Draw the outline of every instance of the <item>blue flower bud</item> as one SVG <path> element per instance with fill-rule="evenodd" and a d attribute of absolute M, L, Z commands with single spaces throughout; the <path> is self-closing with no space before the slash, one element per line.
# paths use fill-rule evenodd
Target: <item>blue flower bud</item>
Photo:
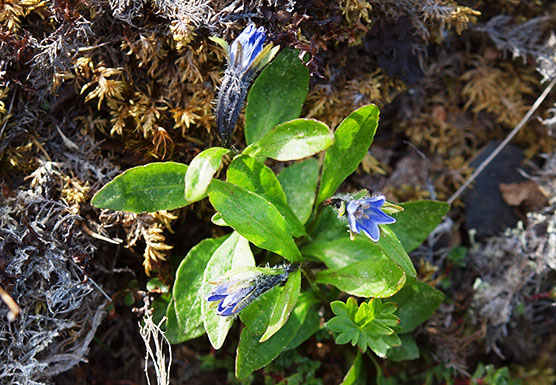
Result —
<path fill-rule="evenodd" d="M 231 316 L 236 314 L 250 304 L 267 291 L 278 285 L 283 285 L 287 280 L 290 272 L 295 270 L 291 265 L 285 265 L 274 268 L 253 268 L 251 272 L 247 277 L 245 274 L 236 274 L 242 278 L 234 279 L 234 273 L 230 280 L 218 283 L 208 296 L 206 301 L 218 302 L 217 314 L 221 316 Z"/>
<path fill-rule="evenodd" d="M 254 77 L 277 53 L 279 47 L 272 48 L 272 44 L 264 45 L 266 39 L 265 30 L 262 26 L 257 29 L 250 23 L 244 30 L 233 42 L 231 47 L 219 39 L 213 39 L 228 50 L 228 64 L 218 93 L 216 109 L 216 117 L 219 135 L 225 146 L 228 146 L 241 110 L 244 104 L 248 89 Z"/>
<path fill-rule="evenodd" d="M 240 71 L 245 72 L 254 61 L 258 54 L 262 51 L 263 45 L 266 39 L 265 31 L 264 27 L 255 28 L 254 24 L 249 24 L 234 41 L 231 46 L 230 55 L 230 65 Z"/>

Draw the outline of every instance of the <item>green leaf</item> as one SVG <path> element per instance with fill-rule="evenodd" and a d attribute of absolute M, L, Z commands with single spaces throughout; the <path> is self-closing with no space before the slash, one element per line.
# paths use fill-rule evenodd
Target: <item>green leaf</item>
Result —
<path fill-rule="evenodd" d="M 348 237 L 330 240 L 318 240 L 305 244 L 300 250 L 305 257 L 310 256 L 315 257 L 322 261 L 329 268 L 341 268 L 359 262 L 380 257 L 385 255 L 383 251 L 377 245 L 362 237 L 358 237 L 352 241 Z"/>
<path fill-rule="evenodd" d="M 152 315 L 152 320 L 156 325 L 160 324 L 161 320 L 167 315 L 167 311 L 169 306 L 172 299 L 171 294 L 167 293 L 161 295 L 157 298 L 151 303 Z"/>
<path fill-rule="evenodd" d="M 386 255 L 399 264 L 409 277 L 416 277 L 417 273 L 410 258 L 402 245 L 394 233 L 389 227 L 388 225 L 380 225 L 381 233 L 380 241 L 376 244 L 383 250 Z"/>
<path fill-rule="evenodd" d="M 275 307 L 281 294 L 283 289 L 282 287 L 277 286 L 263 294 L 254 302 L 241 311 L 239 314 L 241 320 L 250 331 L 251 334 L 262 335 L 268 327 L 272 313 L 268 310 Z"/>
<path fill-rule="evenodd" d="M 475 371 L 471 377 L 471 384 L 476 385 L 480 384 L 491 385 L 523 385 L 523 381 L 519 378 L 512 378 L 512 377 L 507 366 L 497 369 L 494 365 L 490 364 L 485 366 L 483 363 L 479 363 Z M 529 381 L 525 384 L 533 383 L 535 381 Z M 549 379 L 547 382 L 551 382 Z"/>
<path fill-rule="evenodd" d="M 443 293 L 421 281 L 414 281 L 388 300 L 399 305 L 398 314 L 400 321 L 401 333 L 408 333 L 415 329 L 418 325 L 426 321 L 431 317 L 442 302 L 444 297 Z"/>
<path fill-rule="evenodd" d="M 287 197 L 287 202 L 302 224 L 306 223 L 310 216 L 315 199 L 319 170 L 319 162 L 314 158 L 310 158 L 294 164 L 283 169 L 277 177 Z"/>
<path fill-rule="evenodd" d="M 467 248 L 462 246 L 454 246 L 450 251 L 447 256 L 447 260 L 451 265 L 459 267 L 466 267 L 466 263 L 465 260 L 467 253 Z"/>
<path fill-rule="evenodd" d="M 273 204 L 263 197 L 233 184 L 214 179 L 209 188 L 209 199 L 214 208 L 221 213 L 225 222 L 258 247 L 272 251 L 282 256 L 291 262 L 300 261 L 302 257 L 288 229 L 287 222 Z"/>
<path fill-rule="evenodd" d="M 185 200 L 184 195 L 185 184 L 184 179 L 187 169 L 187 165 L 174 162 L 159 162 L 131 168 L 119 175 L 97 192 L 91 201 L 92 205 L 98 208 L 133 212 L 137 213 L 152 212 L 163 210 L 170 210 L 185 206 L 190 203 Z"/>
<path fill-rule="evenodd" d="M 317 220 L 314 226 L 310 231 L 311 239 L 317 241 L 328 241 L 340 238 L 349 238 L 347 223 L 339 219 L 336 211 L 329 206 L 323 207 Z"/>
<path fill-rule="evenodd" d="M 209 39 L 210 40 L 221 46 L 225 51 L 228 55 L 230 51 L 230 49 L 229 44 L 224 40 L 223 39 L 218 37 L 210 36 Z"/>
<path fill-rule="evenodd" d="M 323 208 L 314 228 L 310 230 L 311 242 L 303 246 L 303 254 L 307 256 L 314 256 L 320 259 L 331 267 L 338 267 L 345 266 L 345 263 L 363 259 L 366 252 L 362 250 L 367 249 L 370 254 L 377 254 L 377 248 L 381 250 L 387 256 L 401 266 L 408 277 L 416 277 L 416 271 L 407 253 L 393 232 L 387 225 L 380 225 L 381 231 L 381 237 L 378 243 L 374 243 L 363 234 L 359 234 L 354 241 L 350 241 L 347 229 L 347 225 L 339 219 L 333 209 L 327 206 Z M 346 248 L 343 254 L 341 247 L 343 246 Z M 352 246 L 346 242 L 355 242 Z M 328 241 L 335 241 L 330 243 L 325 243 Z M 330 250 L 325 249 L 330 246 Z"/>
<path fill-rule="evenodd" d="M 265 68 L 257 78 L 250 90 L 248 95 L 245 116 L 245 131 L 246 143 L 250 144 L 261 138 L 268 131 L 279 124 L 299 117 L 303 103 L 307 95 L 309 82 L 309 74 L 308 70 L 298 57 L 298 51 L 285 49 Z"/>
<path fill-rule="evenodd" d="M 338 334 L 336 337 L 336 344 L 344 344 L 350 341 L 353 346 L 357 345 L 364 353 L 368 347 L 380 357 L 384 358 L 388 350 L 392 347 L 401 345 L 401 341 L 397 335 L 399 319 L 393 314 L 396 310 L 396 306 L 391 303 L 382 303 L 380 299 L 374 298 L 368 302 L 364 302 L 358 307 L 356 300 L 351 297 L 344 303 L 340 301 L 335 301 L 331 303 L 332 310 L 336 316 L 327 322 L 327 327 Z"/>
<path fill-rule="evenodd" d="M 327 125 L 319 121 L 312 119 L 296 119 L 281 124 L 277 126 L 256 142 L 248 146 L 242 153 L 255 157 L 262 158 L 270 158 L 281 161 L 296 160 L 311 156 L 328 148 L 334 143 L 334 135 Z"/>
<path fill-rule="evenodd" d="M 215 251 L 209 261 L 205 269 L 201 289 L 201 308 L 204 326 L 212 346 L 218 350 L 223 344 L 227 334 L 233 322 L 234 317 L 225 317 L 217 315 L 217 308 L 214 303 L 209 303 L 206 299 L 214 286 L 209 282 L 218 282 L 229 270 L 243 266 L 255 266 L 255 262 L 248 241 L 236 232 L 233 232 Z"/>
<path fill-rule="evenodd" d="M 439 201 L 422 200 L 418 201 L 408 202 L 400 204 L 404 209 L 404 211 L 396 214 L 391 214 L 398 221 L 389 226 L 397 236 L 403 246 L 408 253 L 417 248 L 437 226 L 441 222 L 443 217 L 448 213 L 450 207 L 448 203 Z"/>
<path fill-rule="evenodd" d="M 202 309 L 202 303 L 205 299 L 201 290 L 204 273 L 206 267 L 209 261 L 216 250 L 224 241 L 228 237 L 223 237 L 216 239 L 209 238 L 202 241 L 192 248 L 181 262 L 177 270 L 175 282 L 173 288 L 173 293 L 175 312 L 179 326 L 184 336 L 185 340 L 197 337 L 197 331 L 203 324 Z"/>
<path fill-rule="evenodd" d="M 335 132 L 335 143 L 327 150 L 324 161 L 320 187 L 316 204 L 320 204 L 323 200 L 333 195 L 342 182 L 351 174 L 355 171 L 357 167 L 365 156 L 373 140 L 378 123 L 379 113 L 379 108 L 371 104 L 360 108 L 351 113 L 340 125 Z"/>
<path fill-rule="evenodd" d="M 261 162 L 247 155 L 238 155 L 231 163 L 227 171 L 227 180 L 228 182 L 260 195 L 272 203 L 279 211 L 286 220 L 290 232 L 295 238 L 306 234 L 305 229 L 288 204 L 286 198 L 286 196 L 276 176 L 272 170 Z"/>
<path fill-rule="evenodd" d="M 313 336 L 321 327 L 321 320 L 320 316 L 318 312 L 314 311 L 315 312 L 309 312 L 304 322 L 297 332 L 294 338 L 290 342 L 284 350 L 291 350 L 296 348 L 304 342 Z"/>
<path fill-rule="evenodd" d="M 399 337 L 401 341 L 402 345 L 397 347 L 393 347 L 388 353 L 388 359 L 395 361 L 403 361 L 416 359 L 420 357 L 420 352 L 415 340 L 412 335 L 408 334 L 400 334 Z"/>
<path fill-rule="evenodd" d="M 342 268 L 331 269 L 319 271 L 316 276 L 316 283 L 329 284 L 334 286 L 343 291 L 356 296 L 363 297 L 376 297 L 380 298 L 389 297 L 395 294 L 402 288 L 406 281 L 406 276 L 402 269 L 394 262 L 384 255 L 371 257 L 364 261 L 355 263 Z"/>
<path fill-rule="evenodd" d="M 230 152 L 229 149 L 218 147 L 213 147 L 205 150 L 198 154 L 191 162 L 185 176 L 185 197 L 188 202 L 193 202 L 198 201 L 206 197 L 208 187 L 214 175 L 220 166 L 221 160 L 223 156 Z"/>
<path fill-rule="evenodd" d="M 147 280 L 146 288 L 148 292 L 156 292 L 166 294 L 169 290 L 169 286 L 161 280 L 158 278 L 153 278 L 148 281 Z"/>
<path fill-rule="evenodd" d="M 252 333 L 247 326 L 242 330 L 236 356 L 236 377 L 241 380 L 247 377 L 254 371 L 267 365 L 275 359 L 286 347 L 293 339 L 303 323 L 314 302 L 312 298 L 306 298 L 311 296 L 302 295 L 300 295 L 297 303 L 286 323 L 280 330 L 269 339 L 262 343 L 259 342 L 261 335 Z"/>
<path fill-rule="evenodd" d="M 278 332 L 284 325 L 287 321 L 297 301 L 301 286 L 301 270 L 296 270 L 290 274 L 282 292 L 273 310 L 268 327 L 259 341 L 261 343 L 266 341 Z"/>
<path fill-rule="evenodd" d="M 228 225 L 224 220 L 219 212 L 216 212 L 211 218 L 211 222 L 216 225 L 219 226 L 228 226 Z"/>
<path fill-rule="evenodd" d="M 175 304 L 173 300 L 169 303 L 166 314 L 167 318 L 166 325 L 166 329 L 165 333 L 166 337 L 171 344 L 177 344 L 185 341 L 191 339 L 196 338 L 204 334 L 205 332 L 202 324 L 198 325 L 194 330 L 190 330 L 186 335 L 181 327 L 178 322 L 175 309 Z"/>
<path fill-rule="evenodd" d="M 349 370 L 346 374 L 341 384 L 342 385 L 365 385 L 367 382 L 367 373 L 363 364 L 363 358 L 361 352 L 358 351 L 353 363 Z"/>

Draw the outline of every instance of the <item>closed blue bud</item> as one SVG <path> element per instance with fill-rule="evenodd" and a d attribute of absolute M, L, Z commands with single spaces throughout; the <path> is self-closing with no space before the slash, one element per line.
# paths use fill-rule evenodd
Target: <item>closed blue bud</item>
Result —
<path fill-rule="evenodd" d="M 244 104 L 248 89 L 257 73 L 275 56 L 280 47 L 274 47 L 270 44 L 264 46 L 266 36 L 264 27 L 256 28 L 253 24 L 249 24 L 239 36 L 235 39 L 230 47 L 221 39 L 212 39 L 227 49 L 228 57 L 228 64 L 218 93 L 216 109 L 216 118 L 219 134 L 225 146 L 228 146 L 241 110 Z"/>
<path fill-rule="evenodd" d="M 391 224 L 396 222 L 396 219 L 384 213 L 381 209 L 385 202 L 385 197 L 382 195 L 378 195 L 370 198 L 352 200 L 347 203 L 346 209 L 349 228 L 351 233 L 359 234 L 361 231 L 373 241 L 378 243 L 380 236 L 380 230 L 378 225 L 383 224 Z"/>
<path fill-rule="evenodd" d="M 230 53 L 230 66 L 235 68 L 238 72 L 245 72 L 254 61 L 258 54 L 262 51 L 264 43 L 266 39 L 265 31 L 264 27 L 255 28 L 254 24 L 249 24 L 234 41 L 231 46 Z"/>
<path fill-rule="evenodd" d="M 218 302 L 217 314 L 221 316 L 232 316 L 239 312 L 254 301 L 264 293 L 276 286 L 284 284 L 287 280 L 290 272 L 295 269 L 290 265 L 273 268 L 252 268 L 256 272 L 247 277 L 243 274 L 243 278 L 233 279 L 223 282 L 219 282 L 215 288 L 211 291 L 206 300 L 212 302 Z"/>
<path fill-rule="evenodd" d="M 217 314 L 223 316 L 230 316 L 240 311 L 255 299 L 249 300 L 252 296 L 255 286 L 255 281 L 248 281 L 246 286 L 240 285 L 244 282 L 230 281 L 219 285 L 211 292 L 207 298 L 207 301 L 220 301 L 217 310 Z"/>

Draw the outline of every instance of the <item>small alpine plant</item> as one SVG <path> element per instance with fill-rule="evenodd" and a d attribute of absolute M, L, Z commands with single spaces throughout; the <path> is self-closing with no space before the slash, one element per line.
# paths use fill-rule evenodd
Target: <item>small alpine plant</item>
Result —
<path fill-rule="evenodd" d="M 417 248 L 440 222 L 450 207 L 445 202 L 421 201 L 392 204 L 380 193 L 373 195 L 366 190 L 334 195 L 367 155 L 378 125 L 379 109 L 372 104 L 359 107 L 333 129 L 319 120 L 299 118 L 309 81 L 309 74 L 297 51 L 285 49 L 270 63 L 279 48 L 267 43 L 264 29 L 250 24 L 231 45 L 215 37 L 228 53 L 228 63 L 218 97 L 216 112 L 218 129 L 224 145 L 228 145 L 249 88 L 244 132 L 247 145 L 241 152 L 223 147 L 206 148 L 189 163 L 161 162 L 129 169 L 102 188 L 92 199 L 92 204 L 98 208 L 136 212 L 153 212 L 179 208 L 207 198 L 214 209 L 211 222 L 227 235 L 202 240 L 181 260 L 172 287 L 171 299 L 156 302 L 167 306 L 166 336 L 173 344 L 206 335 L 215 350 L 224 347 L 230 327 L 240 321 L 245 325 L 239 331 L 235 374 L 240 381 L 269 364 L 283 352 L 294 349 L 322 329 L 328 329 L 319 336 L 331 336 L 338 345 L 350 343 L 358 348 L 354 374 L 373 366 L 360 354 L 368 349 L 381 358 L 414 359 L 420 353 L 411 332 L 431 316 L 442 301 L 442 293 L 418 279 L 417 272 L 408 253 Z M 268 64 L 250 89 L 255 74 Z"/>

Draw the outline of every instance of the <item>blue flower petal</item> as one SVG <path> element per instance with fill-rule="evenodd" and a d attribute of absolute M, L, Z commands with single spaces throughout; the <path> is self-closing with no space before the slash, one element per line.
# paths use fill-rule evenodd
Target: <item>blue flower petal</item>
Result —
<path fill-rule="evenodd" d="M 219 306 L 217 314 L 221 316 L 230 316 L 234 314 L 233 308 L 232 307 L 224 309 L 221 309 L 220 306 Z"/>
<path fill-rule="evenodd" d="M 230 51 L 230 62 L 233 66 L 237 65 L 236 60 L 243 60 L 241 58 L 237 59 L 238 47 L 240 44 L 242 48 L 243 53 L 254 28 L 254 24 L 249 24 L 232 43 Z"/>
<path fill-rule="evenodd" d="M 366 221 L 361 220 L 363 221 L 358 221 L 357 224 L 358 228 L 366 234 L 372 241 L 377 242 L 379 242 L 378 241 L 380 237 L 380 230 L 377 223 L 372 220 L 364 220 Z"/>
<path fill-rule="evenodd" d="M 256 57 L 261 51 L 263 47 L 266 37 L 265 31 L 264 27 L 259 27 L 250 37 L 248 44 L 242 45 L 244 48 L 244 64 L 249 65 Z"/>
<path fill-rule="evenodd" d="M 348 222 L 351 232 L 358 233 L 360 232 L 357 228 L 356 219 L 354 215 L 355 212 L 359 206 L 357 202 L 358 201 L 349 201 L 347 205 L 346 210 L 347 212 Z"/>
<path fill-rule="evenodd" d="M 237 68 L 241 72 L 245 72 L 262 49 L 266 39 L 265 28 L 263 27 L 255 28 L 254 24 L 249 24 L 234 41 L 231 46 L 230 55 L 230 62 L 232 66 Z M 239 55 L 240 45 L 241 47 L 241 54 Z"/>
<path fill-rule="evenodd" d="M 390 224 L 396 222 L 395 218 L 388 215 L 380 209 L 385 202 L 385 197 L 382 195 L 378 195 L 370 198 L 348 201 L 346 209 L 350 231 L 353 233 L 360 233 L 361 230 L 374 242 L 378 242 L 380 235 L 380 229 L 378 225 L 383 224 Z"/>
<path fill-rule="evenodd" d="M 380 207 L 385 203 L 385 199 L 384 195 L 379 195 L 372 197 L 364 200 L 369 203 L 374 207 Z"/>
<path fill-rule="evenodd" d="M 241 310 L 251 302 L 246 300 L 255 289 L 255 286 L 248 286 L 240 289 L 223 297 L 217 308 L 217 314 L 223 316 L 229 316 L 235 314 Z"/>
<path fill-rule="evenodd" d="M 220 283 L 213 289 L 209 295 L 210 296 L 217 295 L 221 295 L 225 296 L 229 294 L 229 290 L 230 286 L 234 282 L 230 281 L 228 282 Z"/>
<path fill-rule="evenodd" d="M 384 213 L 384 212 L 377 208 L 373 208 L 366 211 L 366 214 L 374 221 L 379 224 L 391 224 L 396 222 L 396 219 Z"/>
<path fill-rule="evenodd" d="M 226 297 L 228 295 L 224 294 L 219 294 L 217 295 L 211 294 L 207 297 L 207 301 L 218 301 Z"/>
<path fill-rule="evenodd" d="M 249 287 L 244 287 L 233 293 L 232 293 L 224 298 L 222 302 L 222 307 L 235 307 L 238 302 L 239 302 L 255 288 L 251 286 Z"/>

